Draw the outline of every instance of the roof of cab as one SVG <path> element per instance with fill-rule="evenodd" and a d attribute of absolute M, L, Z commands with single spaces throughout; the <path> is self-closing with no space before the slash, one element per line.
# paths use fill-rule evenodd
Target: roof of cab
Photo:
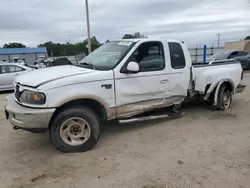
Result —
<path fill-rule="evenodd" d="M 142 41 L 142 42 L 153 41 L 158 41 L 165 42 L 163 41 L 171 42 L 175 42 L 180 43 L 182 42 L 174 39 L 168 39 L 154 38 L 137 38 L 135 39 L 122 39 L 121 41 L 133 42 L 137 42 Z"/>

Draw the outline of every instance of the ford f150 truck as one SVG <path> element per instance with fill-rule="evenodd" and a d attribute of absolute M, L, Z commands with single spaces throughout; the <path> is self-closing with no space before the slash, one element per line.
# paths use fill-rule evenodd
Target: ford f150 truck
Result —
<path fill-rule="evenodd" d="M 15 129 L 21 129 L 33 132 L 43 132 L 49 130 L 52 143 L 62 152 L 84 152 L 94 147 L 100 137 L 102 126 L 106 121 L 114 120 L 127 121 L 152 119 L 158 116 L 150 117 L 149 111 L 181 104 L 185 99 L 199 96 L 206 100 L 211 101 L 213 107 L 221 110 L 229 108 L 232 102 L 232 95 L 244 91 L 245 86 L 241 84 L 243 76 L 241 64 L 236 61 L 224 61 L 213 64 L 200 64 L 192 65 L 188 49 L 184 43 L 173 40 L 161 40 L 135 39 L 110 42 L 103 45 L 81 61 L 79 65 L 68 65 L 38 70 L 23 74 L 17 77 L 14 82 L 15 89 L 14 94 L 7 97 L 6 116 Z M 167 117 L 162 115 L 157 117 Z"/>

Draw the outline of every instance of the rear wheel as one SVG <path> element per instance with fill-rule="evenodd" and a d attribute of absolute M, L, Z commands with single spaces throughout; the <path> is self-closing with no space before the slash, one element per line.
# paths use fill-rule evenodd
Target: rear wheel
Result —
<path fill-rule="evenodd" d="M 63 152 L 85 152 L 93 148 L 97 142 L 100 136 L 100 124 L 98 116 L 90 109 L 81 105 L 80 107 L 69 108 L 61 112 L 56 116 L 51 125 L 50 130 L 50 138 L 54 146 L 59 150 Z"/>
<path fill-rule="evenodd" d="M 229 108 L 230 108 L 230 107 L 232 103 L 232 94 L 231 90 L 226 86 L 228 85 L 225 85 L 221 86 L 220 90 L 219 90 L 217 103 L 216 108 L 219 110 L 225 110 Z"/>

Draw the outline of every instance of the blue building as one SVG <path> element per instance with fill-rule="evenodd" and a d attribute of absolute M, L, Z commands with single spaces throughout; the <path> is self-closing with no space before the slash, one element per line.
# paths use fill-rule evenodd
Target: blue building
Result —
<path fill-rule="evenodd" d="M 13 62 L 14 62 L 14 59 L 18 59 L 17 58 L 21 60 L 25 60 L 28 64 L 33 65 L 36 60 L 42 57 L 48 57 L 47 51 L 46 48 L 42 47 L 38 47 L 40 48 L 0 48 L 0 61 Z"/>

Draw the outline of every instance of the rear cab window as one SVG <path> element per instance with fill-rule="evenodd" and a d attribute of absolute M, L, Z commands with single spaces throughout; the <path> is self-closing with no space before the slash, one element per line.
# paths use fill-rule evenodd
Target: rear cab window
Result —
<path fill-rule="evenodd" d="M 170 42 L 168 43 L 169 47 L 171 62 L 171 67 L 174 69 L 184 69 L 186 66 L 186 62 L 184 54 L 182 47 L 179 43 L 175 42 Z"/>

